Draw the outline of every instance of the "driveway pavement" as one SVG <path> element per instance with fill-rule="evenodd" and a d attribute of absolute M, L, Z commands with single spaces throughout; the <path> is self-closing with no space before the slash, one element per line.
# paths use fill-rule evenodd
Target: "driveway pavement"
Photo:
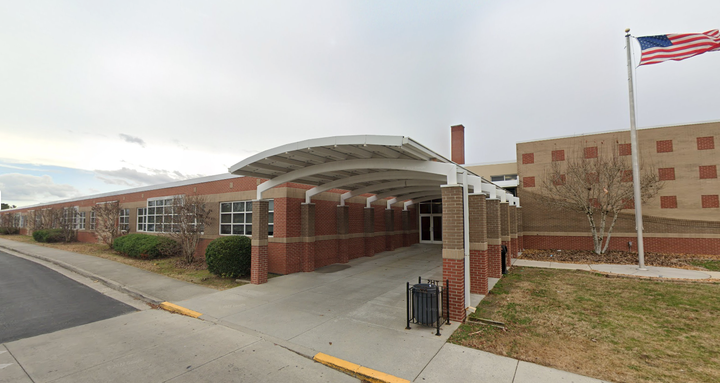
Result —
<path fill-rule="evenodd" d="M 353 260 L 344 265 L 333 265 L 311 272 L 277 277 L 262 285 L 247 285 L 225 291 L 215 292 L 102 259 L 30 245 L 0 239 L 0 245 L 101 280 L 109 286 L 143 298 L 158 297 L 203 314 L 198 320 L 155 310 L 149 310 L 7 344 L 0 351 L 0 382 L 26 382 L 31 376 L 34 382 L 95 381 L 130 381 L 137 382 L 184 381 L 358 381 L 314 362 L 309 358 L 322 353 L 411 381 L 424 382 L 488 381 L 513 383 L 534 382 L 598 382 L 593 379 L 446 343 L 447 339 L 458 326 L 456 322 L 442 327 L 440 336 L 435 336 L 434 329 L 414 325 L 406 331 L 406 282 L 414 283 L 418 277 L 442 279 L 441 246 L 417 245 Z M 22 377 L 17 380 L 3 378 L 7 371 Z M 471 305 L 477 305 L 483 296 L 471 295 Z"/>

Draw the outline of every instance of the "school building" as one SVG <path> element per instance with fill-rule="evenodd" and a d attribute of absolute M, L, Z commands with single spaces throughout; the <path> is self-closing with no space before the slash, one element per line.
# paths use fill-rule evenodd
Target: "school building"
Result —
<path fill-rule="evenodd" d="M 470 294 L 487 294 L 488 278 L 501 278 L 503 264 L 524 248 L 553 249 L 593 249 L 585 216 L 548 209 L 537 201 L 538 186 L 547 166 L 554 161 L 562 161 L 577 151 L 589 155 L 603 147 L 613 147 L 621 157 L 629 154 L 629 131 L 621 131 L 529 142 L 517 143 L 517 164 L 464 165 L 464 126 L 452 126 L 452 152 L 450 160 L 406 136 L 341 136 L 306 140 L 269 149 L 235 164 L 225 174 L 2 211 L 4 218 L 12 217 L 24 234 L 29 234 L 42 209 L 76 209 L 79 213 L 76 222 L 79 241 L 95 242 L 93 205 L 116 200 L 121 205 L 120 224 L 125 232 L 166 233 L 171 230 L 173 196 L 198 194 L 204 196 L 215 213 L 215 225 L 206 225 L 198 256 L 212 239 L 228 235 L 244 235 L 252 237 L 252 283 L 266 283 L 268 272 L 283 274 L 312 271 L 318 268 L 422 242 L 442 244 L 443 279 L 450 280 L 450 318 L 457 321 L 465 317 Z M 655 165 L 665 185 L 658 196 L 644 205 L 646 251 L 720 254 L 720 210 L 717 205 L 720 186 L 717 177 L 718 153 L 715 144 L 720 134 L 720 122 L 709 123 L 638 130 L 641 157 Z M 627 241 L 634 241 L 634 218 L 631 210 L 619 218 L 610 248 L 627 249 Z M 503 245 L 508 249 L 505 259 L 501 256 Z"/>

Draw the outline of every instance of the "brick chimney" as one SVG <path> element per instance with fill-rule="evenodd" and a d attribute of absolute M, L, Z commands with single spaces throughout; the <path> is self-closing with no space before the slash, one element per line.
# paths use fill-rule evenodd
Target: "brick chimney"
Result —
<path fill-rule="evenodd" d="M 451 127 L 451 160 L 458 164 L 465 164 L 464 149 L 464 125 L 456 125 Z"/>

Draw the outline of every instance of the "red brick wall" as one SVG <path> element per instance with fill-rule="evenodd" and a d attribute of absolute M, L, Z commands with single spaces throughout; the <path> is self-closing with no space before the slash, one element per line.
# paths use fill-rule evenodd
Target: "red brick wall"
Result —
<path fill-rule="evenodd" d="M 464 291 L 465 287 L 464 282 L 464 260 L 447 259 L 443 259 L 443 281 L 448 280 L 449 282 L 449 291 L 448 295 L 449 299 L 449 307 L 450 319 L 456 321 L 463 321 L 465 317 Z"/>
<path fill-rule="evenodd" d="M 657 153 L 660 153 L 673 152 L 673 144 L 672 140 L 659 140 L 661 141 L 656 141 L 656 149 Z"/>
<path fill-rule="evenodd" d="M 458 164 L 465 164 L 464 149 L 464 126 L 462 125 L 451 126 L 451 153 L 452 161 Z"/>
<path fill-rule="evenodd" d="M 720 200 L 718 195 L 702 195 L 701 198 L 702 208 L 719 208 L 720 206 Z"/>
<path fill-rule="evenodd" d="M 702 179 L 712 179 L 717 178 L 717 169 L 716 165 L 708 165 L 704 166 L 699 166 L 699 178 Z"/>
<path fill-rule="evenodd" d="M 700 150 L 708 150 L 713 149 L 715 148 L 714 143 L 714 139 L 713 135 L 708 137 L 697 137 L 697 149 Z"/>
<path fill-rule="evenodd" d="M 522 155 L 522 163 L 525 164 L 533 164 L 534 162 L 534 153 L 525 153 L 523 154 Z"/>

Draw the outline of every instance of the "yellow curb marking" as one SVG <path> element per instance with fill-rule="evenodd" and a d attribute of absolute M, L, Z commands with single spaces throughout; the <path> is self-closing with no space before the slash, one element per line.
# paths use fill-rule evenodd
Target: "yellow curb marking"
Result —
<path fill-rule="evenodd" d="M 410 381 L 403 379 L 353 363 L 340 359 L 323 353 L 319 353 L 314 356 L 314 360 L 320 363 L 335 369 L 346 373 L 354 377 L 373 383 L 410 383 Z"/>
<path fill-rule="evenodd" d="M 191 317 L 196 318 L 200 317 L 202 314 L 198 312 L 179 306 L 169 302 L 164 302 L 159 305 L 159 307 L 167 311 L 172 312 Z"/>

